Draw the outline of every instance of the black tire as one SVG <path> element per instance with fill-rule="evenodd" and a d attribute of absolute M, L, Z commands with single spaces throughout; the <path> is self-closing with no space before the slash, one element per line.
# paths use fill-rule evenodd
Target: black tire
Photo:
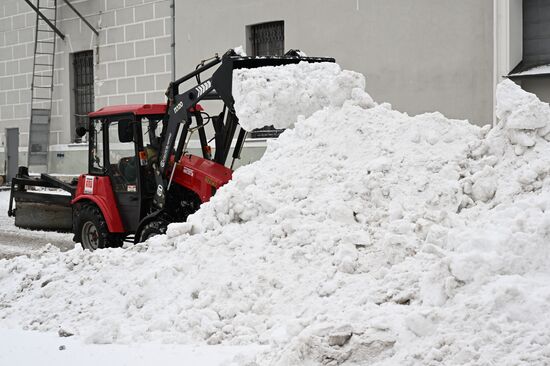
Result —
<path fill-rule="evenodd" d="M 146 224 L 143 228 L 140 233 L 138 242 L 141 243 L 154 236 L 164 234 L 166 233 L 168 223 L 159 220 L 155 220 Z"/>
<path fill-rule="evenodd" d="M 101 212 L 97 206 L 91 203 L 84 203 L 75 207 L 73 213 L 73 228 L 75 235 L 75 241 L 79 241 L 84 249 L 87 249 L 91 251 L 111 247 L 121 247 L 123 243 L 122 236 L 118 234 L 109 232 L 106 222 Z"/>

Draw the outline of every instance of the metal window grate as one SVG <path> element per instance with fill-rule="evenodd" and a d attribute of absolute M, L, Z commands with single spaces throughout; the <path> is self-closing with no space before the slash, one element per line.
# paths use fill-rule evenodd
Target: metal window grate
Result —
<path fill-rule="evenodd" d="M 271 22 L 252 25 L 250 29 L 251 31 L 252 56 L 269 56 L 284 55 L 284 21 L 274 21 L 276 22 Z"/>
<path fill-rule="evenodd" d="M 93 51 L 84 51 L 73 54 L 74 86 L 75 115 L 75 128 L 82 126 L 86 127 L 88 113 L 94 111 L 94 86 L 93 63 Z"/>
<path fill-rule="evenodd" d="M 250 39 L 252 47 L 252 56 L 275 56 L 284 54 L 284 21 L 275 21 L 273 22 L 263 23 L 250 26 Z M 251 138 L 276 138 L 285 130 L 281 129 L 276 129 L 272 126 L 267 126 L 263 128 L 256 129 L 251 132 Z"/>

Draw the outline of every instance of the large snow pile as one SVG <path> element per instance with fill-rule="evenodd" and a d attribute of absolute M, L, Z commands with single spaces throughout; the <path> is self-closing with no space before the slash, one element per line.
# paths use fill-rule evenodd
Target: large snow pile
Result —
<path fill-rule="evenodd" d="M 550 276 L 549 261 L 550 213 L 549 175 L 550 145 L 546 140 L 549 107 L 511 82 L 504 82 L 497 88 L 499 124 L 492 131 L 434 113 L 412 117 L 393 110 L 388 104 L 373 105 L 351 96 L 340 105 L 326 107 L 299 121 L 272 143 L 260 161 L 237 170 L 232 181 L 185 223 L 171 225 L 167 234 L 131 248 L 86 252 L 76 249 L 62 254 L 51 248 L 38 256 L 0 261 L 0 325 L 74 333 L 93 343 L 156 341 L 184 343 L 268 344 L 271 350 L 258 356 L 257 364 L 300 365 L 306 364 L 445 365 L 544 365 L 550 363 Z"/>

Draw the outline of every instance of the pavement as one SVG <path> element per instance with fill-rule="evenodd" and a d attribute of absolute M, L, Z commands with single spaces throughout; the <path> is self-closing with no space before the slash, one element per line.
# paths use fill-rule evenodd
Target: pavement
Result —
<path fill-rule="evenodd" d="M 75 243 L 72 240 L 72 234 L 26 230 L 18 228 L 14 225 L 14 217 L 8 217 L 7 213 L 9 202 L 9 191 L 0 190 L 0 259 L 7 258 L 11 258 L 20 255 L 28 255 L 35 252 L 39 252 L 41 248 L 48 244 L 54 245 L 64 251 L 74 248 Z"/>

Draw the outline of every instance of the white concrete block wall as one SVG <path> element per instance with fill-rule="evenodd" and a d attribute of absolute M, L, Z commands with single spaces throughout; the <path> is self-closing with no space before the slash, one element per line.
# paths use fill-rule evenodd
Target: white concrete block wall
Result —
<path fill-rule="evenodd" d="M 5 148 L 5 128 L 19 128 L 20 133 L 19 142 L 21 147 L 26 147 L 28 143 L 28 129 L 30 114 L 30 88 L 32 68 L 32 59 L 34 48 L 34 30 L 36 19 L 31 9 L 24 1 L 14 0 L 2 0 L 0 7 L 0 147 Z M 3 162 L 2 160 L 0 173 L 3 173 Z"/>
<path fill-rule="evenodd" d="M 110 26 L 103 29 L 99 38 L 100 44 L 99 56 L 100 64 L 105 66 L 106 73 L 96 73 L 96 107 L 125 103 L 164 103 L 164 93 L 170 81 L 170 3 L 166 0 L 149 1 L 145 0 L 107 0 L 105 4 L 104 12 L 100 16 L 102 23 L 109 22 Z"/>
<path fill-rule="evenodd" d="M 66 36 L 65 40 L 57 38 L 51 125 L 50 130 L 50 145 L 72 144 L 74 112 L 73 100 L 71 53 L 88 50 L 94 51 L 95 108 L 113 104 L 165 102 L 164 92 L 170 80 L 170 35 L 171 27 L 169 0 L 72 0 L 73 4 L 99 32 L 98 38 L 92 32 L 63 1 L 58 1 L 57 25 Z M 36 13 L 22 0 L 1 0 L 0 5 L 0 155 L 5 144 L 5 128 L 18 127 L 20 132 L 20 163 L 25 163 L 30 115 L 30 89 L 32 74 Z M 0 175 L 4 172 L 4 158 L 0 162 Z M 55 171 L 55 157 L 49 159 Z"/>

